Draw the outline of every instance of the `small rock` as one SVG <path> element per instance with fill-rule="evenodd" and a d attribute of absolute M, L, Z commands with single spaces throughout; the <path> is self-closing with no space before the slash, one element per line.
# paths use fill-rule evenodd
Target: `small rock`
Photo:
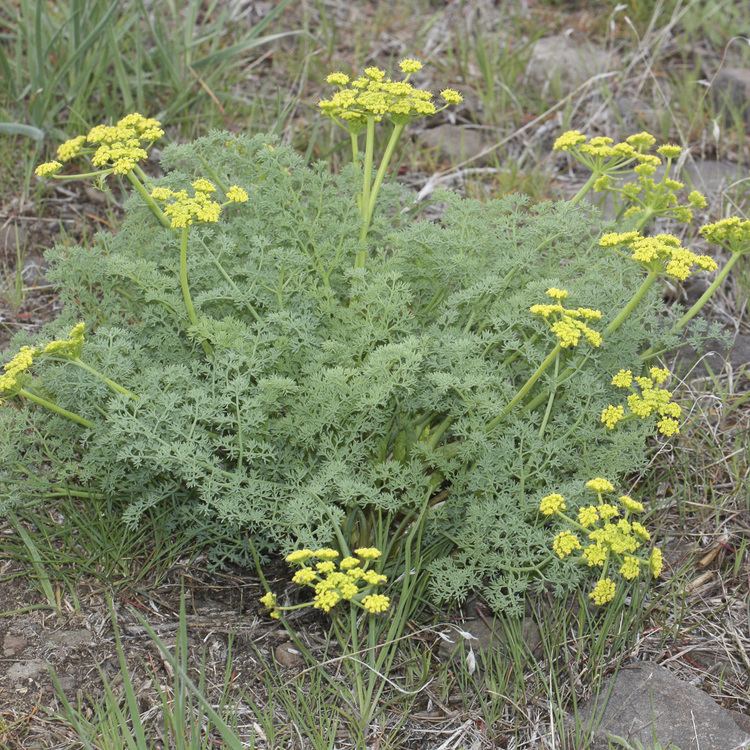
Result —
<path fill-rule="evenodd" d="M 452 161 L 457 162 L 476 155 L 490 144 L 483 131 L 477 128 L 459 127 L 449 124 L 444 124 L 423 131 L 420 136 L 420 143 L 426 147 L 435 150 L 441 155 Z"/>
<path fill-rule="evenodd" d="M 750 68 L 728 67 L 720 70 L 713 82 L 711 89 L 714 99 L 720 106 L 728 104 L 737 108 L 749 123 L 750 121 Z"/>
<path fill-rule="evenodd" d="M 439 647 L 439 654 L 441 658 L 458 658 L 461 653 L 461 643 L 464 643 L 464 653 L 468 653 L 470 648 L 480 659 L 497 651 L 506 651 L 508 646 L 505 632 L 501 624 L 493 618 L 483 618 L 471 619 L 457 626 L 458 630 L 454 628 L 449 629 L 443 634 L 450 640 L 443 640 Z M 521 637 L 527 649 L 537 657 L 540 653 L 541 637 L 537 626 L 531 617 L 524 617 L 521 626 Z"/>
<path fill-rule="evenodd" d="M 3 655 L 7 657 L 14 657 L 18 655 L 23 651 L 27 644 L 26 640 L 23 636 L 7 633 L 3 640 Z"/>
<path fill-rule="evenodd" d="M 730 162 L 698 159 L 686 163 L 680 175 L 688 185 L 710 196 L 722 193 L 729 187 L 739 180 L 747 177 L 740 166 Z"/>
<path fill-rule="evenodd" d="M 654 663 L 644 662 L 624 668 L 601 688 L 599 700 L 593 699 L 581 707 L 580 718 L 601 736 L 623 740 L 647 750 L 675 746 L 681 750 L 728 750 L 736 748 L 750 747 L 750 735 L 739 728 L 730 712 L 720 707 L 710 696 L 688 683 L 681 681 L 666 669 Z"/>
<path fill-rule="evenodd" d="M 94 638 L 91 632 L 85 629 L 78 630 L 52 632 L 48 637 L 48 641 L 58 646 L 69 649 L 75 649 L 94 644 Z"/>
<path fill-rule="evenodd" d="M 46 662 L 39 660 L 29 660 L 13 663 L 8 669 L 6 675 L 9 681 L 16 683 L 27 681 L 45 672 L 47 667 Z"/>
<path fill-rule="evenodd" d="M 609 71 L 616 67 L 617 62 L 614 55 L 606 50 L 585 40 L 577 41 L 567 34 L 540 38 L 533 46 L 525 74 L 531 83 L 545 85 L 551 82 L 559 82 L 564 93 L 571 91 L 593 76 Z"/>
<path fill-rule="evenodd" d="M 284 667 L 295 667 L 300 665 L 303 661 L 301 653 L 292 642 L 286 642 L 275 647 L 274 654 L 277 662 Z"/>
<path fill-rule="evenodd" d="M 702 352 L 697 352 L 689 345 L 684 345 L 676 352 L 674 370 L 686 375 L 689 371 L 690 380 L 721 373 L 725 367 L 730 367 L 736 377 L 744 372 L 746 376 L 750 377 L 750 335 L 738 334 L 728 347 L 721 340 L 708 340 L 702 346 Z"/>

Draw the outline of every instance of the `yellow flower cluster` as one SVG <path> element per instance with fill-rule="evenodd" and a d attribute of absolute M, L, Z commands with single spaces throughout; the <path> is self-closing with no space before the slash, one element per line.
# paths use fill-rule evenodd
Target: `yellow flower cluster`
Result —
<path fill-rule="evenodd" d="M 542 498 L 539 509 L 543 515 L 548 516 L 561 512 L 566 509 L 566 505 L 564 497 L 558 493 L 553 493 Z"/>
<path fill-rule="evenodd" d="M 32 365 L 35 355 L 39 352 L 35 347 L 23 346 L 13 358 L 3 366 L 4 373 L 0 376 L 0 394 L 12 394 L 20 385 L 20 379 Z"/>
<path fill-rule="evenodd" d="M 734 253 L 742 253 L 750 250 L 750 220 L 742 220 L 737 217 L 730 217 L 714 223 L 705 225 L 700 230 L 700 234 L 705 237 L 708 242 L 722 246 Z"/>
<path fill-rule="evenodd" d="M 56 174 L 62 169 L 63 164 L 80 156 L 88 156 L 94 166 L 115 174 L 126 174 L 133 170 L 137 163 L 147 158 L 150 145 L 164 135 L 160 122 L 152 118 L 147 118 L 138 113 L 132 113 L 122 118 L 114 125 L 101 124 L 94 127 L 85 135 L 78 135 L 62 143 L 57 150 L 57 160 L 39 165 L 35 171 L 38 176 L 44 177 Z"/>
<path fill-rule="evenodd" d="M 590 568 L 602 568 L 600 577 L 589 596 L 596 605 L 606 604 L 614 598 L 616 590 L 615 582 L 606 573 L 615 566 L 620 576 L 627 581 L 633 581 L 639 577 L 643 569 L 649 569 L 654 579 L 660 575 L 663 564 L 662 552 L 655 546 L 648 556 L 644 555 L 643 545 L 650 540 L 650 534 L 643 524 L 631 518 L 632 514 L 644 512 L 644 505 L 627 495 L 621 495 L 617 505 L 605 501 L 603 495 L 616 492 L 614 486 L 607 478 L 598 477 L 586 482 L 586 488 L 597 494 L 597 503 L 579 507 L 576 519 L 565 515 L 565 499 L 559 494 L 548 495 L 540 501 L 540 511 L 546 516 L 555 515 L 570 527 L 558 532 L 552 541 L 552 549 L 559 558 L 563 559 L 580 550 L 580 561 Z"/>
<path fill-rule="evenodd" d="M 553 150 L 566 152 L 594 172 L 602 176 L 620 173 L 629 168 L 634 164 L 647 164 L 657 167 L 662 163 L 659 157 L 648 152 L 656 142 L 654 137 L 647 133 L 640 133 L 630 136 L 623 142 L 615 143 L 612 138 L 601 136 L 590 138 L 577 130 L 570 130 L 558 137 L 553 146 Z"/>
<path fill-rule="evenodd" d="M 601 345 L 602 339 L 601 334 L 590 327 L 585 321 L 600 320 L 603 314 L 599 311 L 584 307 L 572 308 L 565 308 L 561 301 L 568 296 L 568 291 L 552 287 L 545 293 L 556 302 L 549 304 L 535 304 L 528 309 L 532 314 L 542 316 L 550 325 L 550 330 L 555 334 L 561 347 L 566 348 L 571 348 L 578 345 L 582 336 L 586 339 L 591 346 L 597 347 Z"/>
<path fill-rule="evenodd" d="M 3 367 L 3 373 L 0 377 L 0 394 L 12 394 L 20 385 L 20 379 L 28 370 L 39 355 L 49 355 L 73 359 L 79 358 L 84 344 L 85 323 L 81 322 L 72 327 L 67 339 L 56 340 L 49 343 L 41 349 L 35 347 L 25 346 Z"/>
<path fill-rule="evenodd" d="M 599 241 L 599 246 L 608 248 L 625 247 L 630 250 L 632 259 L 650 271 L 657 271 L 682 281 L 686 280 L 693 271 L 693 267 L 706 271 L 715 271 L 718 264 L 709 256 L 696 254 L 682 246 L 678 238 L 670 234 L 660 234 L 653 236 L 644 236 L 639 232 L 631 231 L 622 233 L 609 233 L 602 236 Z"/>
<path fill-rule="evenodd" d="M 312 588 L 316 592 L 310 605 L 328 614 L 339 602 L 346 601 L 353 602 L 369 613 L 383 613 L 390 607 L 390 598 L 384 595 L 373 593 L 372 588 L 387 583 L 387 577 L 368 567 L 369 563 L 381 557 L 381 551 L 373 547 L 364 547 L 355 550 L 353 555 L 345 556 L 337 565 L 334 561 L 339 558 L 339 551 L 329 548 L 297 550 L 287 555 L 286 560 L 289 564 L 300 566 L 293 576 L 292 581 L 296 584 Z M 269 592 L 260 601 L 271 611 L 271 615 L 278 617 L 280 609 L 275 596 Z"/>
<path fill-rule="evenodd" d="M 672 400 L 672 393 L 668 390 L 660 387 L 670 376 L 669 370 L 652 366 L 648 377 L 642 376 L 634 377 L 631 370 L 620 370 L 611 380 L 613 386 L 631 390 L 631 394 L 626 398 L 627 410 L 624 405 L 609 405 L 603 410 L 600 418 L 602 423 L 609 429 L 613 429 L 621 421 L 627 418 L 627 412 L 633 417 L 645 419 L 655 414 L 659 417 L 656 425 L 659 432 L 667 438 L 679 433 L 679 418 L 682 411 L 680 406 Z"/>
<path fill-rule="evenodd" d="M 655 167 L 650 164 L 642 164 L 635 167 L 636 180 L 625 184 L 620 188 L 608 184 L 605 189 L 619 193 L 633 204 L 623 214 L 623 218 L 640 217 L 651 217 L 671 218 L 684 223 L 690 223 L 693 218 L 693 210 L 705 208 L 707 204 L 705 196 L 697 190 L 692 190 L 687 196 L 687 203 L 680 203 L 677 193 L 685 187 L 684 183 L 670 177 L 668 169 L 659 181 L 654 180 Z"/>
<path fill-rule="evenodd" d="M 413 59 L 404 59 L 399 66 L 405 77 L 401 80 L 396 81 L 386 76 L 385 71 L 376 67 L 367 67 L 359 77 L 353 79 L 341 72 L 332 73 L 327 78 L 328 83 L 340 88 L 331 98 L 320 100 L 319 105 L 322 112 L 333 119 L 344 121 L 350 128 L 359 129 L 371 118 L 379 123 L 385 116 L 395 122 L 405 122 L 414 118 L 433 115 L 438 111 L 431 92 L 414 87 L 408 80 L 411 74 L 422 69 L 421 63 Z M 440 93 L 444 103 L 443 108 L 461 103 L 463 97 L 454 89 L 445 89 Z"/>
<path fill-rule="evenodd" d="M 215 184 L 204 178 L 199 178 L 192 182 L 193 195 L 189 194 L 187 190 L 174 191 L 166 187 L 156 187 L 151 192 L 151 196 L 154 200 L 165 203 L 164 213 L 170 220 L 172 228 L 185 228 L 196 222 L 213 223 L 219 220 L 223 206 L 232 203 L 242 203 L 248 200 L 247 191 L 233 184 L 226 192 L 227 203 L 223 205 L 214 200 L 212 196 L 216 191 Z"/>
<path fill-rule="evenodd" d="M 85 323 L 81 322 L 72 327 L 67 339 L 56 340 L 49 343 L 43 348 L 42 353 L 65 358 L 76 359 L 80 357 L 84 343 Z"/>

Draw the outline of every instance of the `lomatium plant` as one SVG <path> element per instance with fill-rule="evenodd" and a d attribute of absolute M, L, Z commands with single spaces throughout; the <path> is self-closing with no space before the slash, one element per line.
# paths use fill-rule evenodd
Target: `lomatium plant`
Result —
<path fill-rule="evenodd" d="M 569 497 L 593 476 L 622 477 L 646 467 L 649 438 L 669 439 L 681 429 L 682 412 L 657 355 L 679 345 L 687 328 L 750 245 L 748 222 L 730 217 L 695 232 L 730 254 L 722 267 L 695 244 L 653 227 L 654 220 L 689 221 L 703 199 L 669 180 L 678 149 L 641 132 L 622 141 L 567 132 L 554 145 L 592 171 L 582 191 L 572 200 L 534 206 L 518 194 L 482 203 L 446 193 L 440 222 L 408 216 L 400 208 L 412 195 L 386 178 L 397 144 L 407 125 L 462 100 L 454 89 L 442 90 L 439 101 L 412 82 L 422 65 L 407 58 L 397 81 L 375 66 L 356 78 L 334 72 L 328 81 L 339 89 L 319 106 L 349 135 L 354 165 L 335 175 L 268 137 L 219 134 L 162 149 L 163 178 L 150 180 L 140 167 L 162 128 L 156 121 L 133 114 L 68 141 L 39 173 L 56 179 L 125 176 L 137 192 L 117 233 L 99 233 L 87 248 L 62 246 L 49 252 L 50 276 L 61 292 L 62 317 L 37 336 L 18 334 L 4 365 L 0 481 L 6 506 L 45 488 L 111 498 L 132 525 L 152 506 L 167 504 L 175 527 L 205 528 L 214 559 L 240 561 L 268 553 L 336 549 L 342 558 L 308 557 L 294 578 L 313 598 L 287 604 L 268 596 L 269 612 L 283 616 L 286 607 L 313 608 L 339 622 L 344 613 L 359 627 L 398 627 L 423 600 L 460 602 L 478 593 L 498 612 L 522 613 L 525 595 L 547 586 L 563 597 L 597 573 L 595 603 L 607 603 L 616 577 L 624 585 L 645 569 L 645 543 L 636 530 L 636 502 L 597 500 L 595 525 L 557 517 L 571 535 L 553 543 L 536 509 L 550 492 Z M 662 298 L 661 284 L 718 271 L 705 294 L 676 320 Z M 579 203 L 588 190 L 612 190 L 624 201 L 616 227 Z M 389 130 L 382 157 L 376 158 L 376 136 L 383 125 Z M 382 552 L 375 567 L 355 552 L 372 548 Z M 94 168 L 75 173 L 68 166 L 85 160 Z M 403 591 L 417 579 L 425 592 Z M 45 352 L 52 338 L 66 343 Z"/>

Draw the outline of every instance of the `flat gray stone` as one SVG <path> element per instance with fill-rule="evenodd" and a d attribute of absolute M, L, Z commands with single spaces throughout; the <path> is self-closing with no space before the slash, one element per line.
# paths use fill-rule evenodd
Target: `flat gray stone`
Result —
<path fill-rule="evenodd" d="M 710 196 L 722 193 L 740 180 L 747 178 L 747 170 L 734 163 L 723 161 L 697 159 L 693 161 L 686 162 L 680 174 L 679 179 L 684 181 L 688 185 Z"/>
<path fill-rule="evenodd" d="M 24 650 L 27 645 L 27 641 L 25 637 L 11 633 L 7 633 L 3 640 L 3 655 L 7 657 L 14 657 L 20 654 Z"/>
<path fill-rule="evenodd" d="M 483 130 L 477 128 L 459 127 L 455 125 L 446 123 L 433 128 L 426 129 L 419 135 L 420 144 L 427 148 L 433 149 L 451 161 L 456 162 L 475 156 L 492 143 Z"/>
<path fill-rule="evenodd" d="M 542 85 L 557 81 L 565 93 L 574 89 L 593 76 L 613 70 L 618 65 L 614 54 L 586 40 L 578 40 L 566 34 L 560 34 L 539 39 L 533 45 L 526 71 L 526 76 L 529 82 Z"/>
<path fill-rule="evenodd" d="M 47 667 L 47 663 L 41 660 L 27 660 L 13 663 L 7 670 L 6 676 L 9 681 L 14 683 L 25 682 L 38 676 L 46 672 Z"/>
<path fill-rule="evenodd" d="M 699 689 L 679 679 L 666 669 L 654 663 L 643 662 L 622 669 L 602 687 L 597 700 L 593 700 L 581 707 L 581 720 L 601 737 L 622 739 L 645 750 L 653 750 L 657 747 L 684 750 L 739 750 L 750 747 L 750 734 L 742 730 L 733 717 L 733 713 L 722 708 L 708 695 Z"/>
<path fill-rule="evenodd" d="M 89 631 L 85 629 L 77 629 L 79 630 L 59 631 L 49 634 L 48 641 L 58 646 L 68 649 L 76 649 L 92 645 L 95 641 L 93 634 Z"/>
<path fill-rule="evenodd" d="M 711 89 L 714 100 L 720 105 L 729 104 L 734 107 L 750 122 L 750 68 L 732 67 L 727 67 L 721 69 L 714 80 Z"/>
<path fill-rule="evenodd" d="M 718 374 L 730 368 L 735 377 L 739 376 L 750 377 L 750 335 L 738 334 L 728 347 L 720 340 L 710 340 L 705 342 L 700 353 L 696 352 L 690 345 L 685 345 L 678 350 L 675 359 L 674 369 L 692 380 Z"/>
<path fill-rule="evenodd" d="M 507 652 L 508 648 L 507 638 L 501 623 L 493 618 L 476 618 L 469 619 L 453 628 L 445 629 L 438 651 L 440 658 L 451 659 L 459 658 L 462 653 L 462 643 L 464 656 L 471 650 L 480 660 L 490 657 L 496 652 Z M 532 617 L 524 617 L 521 623 L 521 629 L 520 636 L 529 652 L 538 656 L 541 650 L 541 636 L 538 628 Z"/>

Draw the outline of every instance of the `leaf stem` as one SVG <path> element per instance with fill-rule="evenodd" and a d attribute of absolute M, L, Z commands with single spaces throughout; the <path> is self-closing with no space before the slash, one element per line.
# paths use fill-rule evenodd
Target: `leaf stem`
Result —
<path fill-rule="evenodd" d="M 183 298 L 188 318 L 193 326 L 198 326 L 198 318 L 193 304 L 189 286 L 187 262 L 187 255 L 189 231 L 189 227 L 183 227 L 181 232 L 180 253 L 180 264 L 179 275 Z M 213 354 L 212 347 L 203 339 L 201 343 L 207 357 L 211 358 Z"/>
<path fill-rule="evenodd" d="M 129 171 L 126 175 L 127 178 L 152 212 L 164 228 L 171 228 L 170 222 L 133 171 Z"/>
<path fill-rule="evenodd" d="M 17 393 L 21 396 L 80 425 L 90 429 L 94 427 L 94 423 L 74 412 L 65 409 L 54 402 L 32 393 L 22 388 Z"/>
<path fill-rule="evenodd" d="M 489 432 L 499 425 L 511 410 L 522 400 L 548 368 L 556 361 L 562 349 L 561 343 L 557 343 L 545 358 L 534 373 L 533 373 L 502 411 L 487 424 L 485 430 Z"/>

